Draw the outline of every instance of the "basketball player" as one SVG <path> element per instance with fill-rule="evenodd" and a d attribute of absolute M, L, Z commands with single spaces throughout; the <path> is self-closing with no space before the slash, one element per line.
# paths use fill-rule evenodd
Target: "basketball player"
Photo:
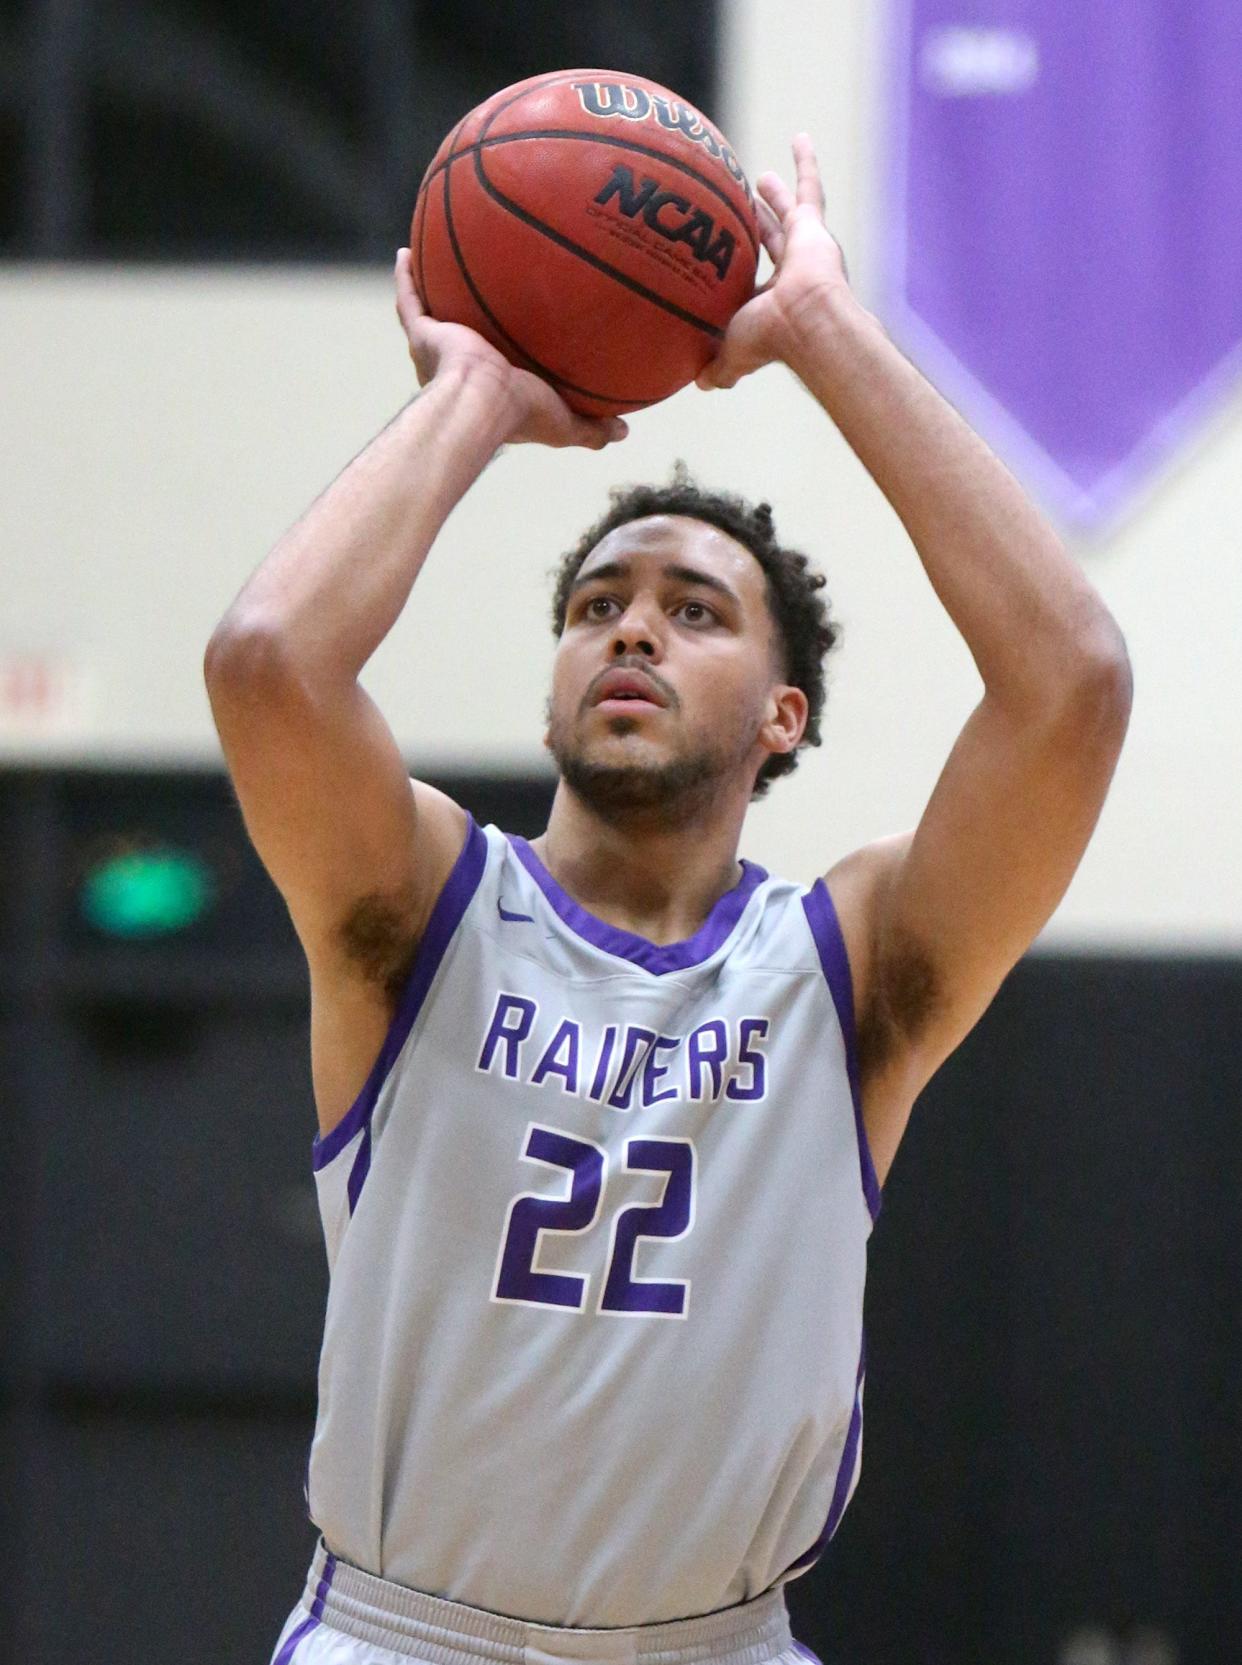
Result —
<path fill-rule="evenodd" d="M 331 1273 L 307 1501 L 323 1540 L 274 1656 L 280 1665 L 588 1661 L 794 1661 L 781 1585 L 813 1563 L 840 1520 L 860 1469 L 864 1256 L 880 1190 L 919 1090 L 971 1027 L 1062 896 L 1097 819 L 1127 722 L 1131 681 L 1117 625 L 1003 467 L 889 342 L 849 289 L 809 140 L 797 140 L 795 191 L 770 174 L 759 182 L 774 279 L 739 312 L 701 384 L 721 388 L 775 360 L 799 375 L 892 502 L 984 685 L 916 829 L 846 855 L 807 890 L 737 858 L 746 805 L 816 737 L 831 624 L 804 559 L 778 545 L 769 512 L 677 481 L 624 495 L 568 559 L 560 579 L 547 742 L 562 775 L 546 832 L 531 843 L 474 824 L 460 805 L 408 776 L 392 736 L 356 679 L 401 612 L 441 524 L 502 443 L 604 446 L 625 424 L 583 419 L 468 330 L 423 315 L 405 249 L 397 259 L 398 309 L 424 391 L 354 461 L 265 560 L 213 636 L 205 666 L 215 719 L 250 834 L 287 903 L 310 963 L 317 1180 Z M 462 620 L 463 653 L 505 628 L 504 598 Z M 469 663 L 438 699 L 469 697 Z"/>

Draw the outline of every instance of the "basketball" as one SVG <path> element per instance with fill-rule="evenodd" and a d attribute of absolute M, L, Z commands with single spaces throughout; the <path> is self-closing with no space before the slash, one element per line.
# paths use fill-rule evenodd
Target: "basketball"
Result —
<path fill-rule="evenodd" d="M 541 375 L 576 412 L 595 417 L 628 413 L 662 400 L 690 382 L 714 354 L 733 312 L 752 294 L 760 244 L 752 194 L 734 152 L 714 125 L 668 89 L 641 77 L 603 70 L 564 70 L 541 75 L 505 88 L 468 113 L 442 144 L 419 187 L 411 229 L 412 266 L 423 303 L 431 317 L 471 326 L 516 365 Z"/>

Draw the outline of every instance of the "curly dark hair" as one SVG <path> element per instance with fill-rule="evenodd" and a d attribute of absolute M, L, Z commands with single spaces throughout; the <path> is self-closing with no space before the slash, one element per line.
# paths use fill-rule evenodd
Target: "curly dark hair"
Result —
<path fill-rule="evenodd" d="M 827 599 L 819 593 L 827 582 L 802 553 L 781 546 L 776 537 L 771 506 L 765 501 L 754 505 L 735 493 L 709 491 L 699 486 L 683 462 L 678 461 L 668 486 L 641 484 L 612 489 L 609 509 L 588 529 L 554 569 L 553 628 L 558 638 L 563 632 L 572 584 L 588 555 L 605 536 L 625 523 L 655 515 L 687 516 L 714 525 L 751 551 L 766 575 L 766 600 L 783 648 L 784 676 L 806 694 L 809 710 L 805 733 L 794 752 L 770 755 L 758 772 L 752 796 L 762 798 L 774 778 L 794 771 L 802 748 L 821 744 L 820 721 L 826 694 L 824 659 L 840 638 L 840 626 L 831 616 Z"/>

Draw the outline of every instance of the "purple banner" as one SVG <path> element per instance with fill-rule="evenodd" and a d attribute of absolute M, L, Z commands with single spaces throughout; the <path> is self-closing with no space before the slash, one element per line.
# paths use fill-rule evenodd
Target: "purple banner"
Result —
<path fill-rule="evenodd" d="M 1027 483 L 1063 520 L 1089 528 L 1115 518 L 1242 372 L 1242 0 L 892 0 L 895 10 L 891 145 L 894 170 L 882 314 L 893 335 Z"/>

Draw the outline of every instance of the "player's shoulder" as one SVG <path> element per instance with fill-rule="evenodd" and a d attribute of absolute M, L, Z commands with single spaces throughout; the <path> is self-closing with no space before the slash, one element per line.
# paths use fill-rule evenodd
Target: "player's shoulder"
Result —
<path fill-rule="evenodd" d="M 912 829 L 879 838 L 855 849 L 839 858 L 825 873 L 825 880 L 839 908 L 839 897 L 874 894 L 896 870 L 909 850 L 914 834 Z"/>
<path fill-rule="evenodd" d="M 444 791 L 420 779 L 412 778 L 410 784 L 420 825 L 420 840 L 426 840 L 425 847 L 429 855 L 440 846 L 444 855 L 451 854 L 454 861 L 461 848 L 470 819 L 466 810 Z"/>

